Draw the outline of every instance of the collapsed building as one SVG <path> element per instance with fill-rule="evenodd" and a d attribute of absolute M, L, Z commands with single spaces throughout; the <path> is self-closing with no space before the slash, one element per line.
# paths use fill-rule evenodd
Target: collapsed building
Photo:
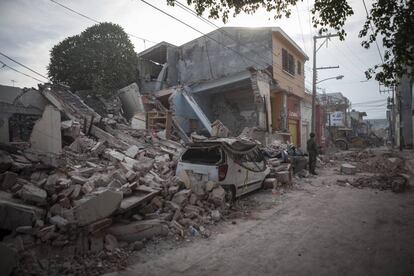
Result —
<path fill-rule="evenodd" d="M 225 125 L 233 136 L 239 135 L 245 127 L 256 127 L 268 135 L 276 133 L 299 148 L 305 145 L 303 140 L 310 134 L 310 112 L 301 112 L 304 106 L 308 107 L 312 99 L 305 93 L 304 78 L 304 65 L 308 58 L 301 48 L 280 28 L 252 28 L 224 27 L 180 46 L 174 46 L 164 41 L 138 54 L 140 78 L 139 85 L 142 93 L 156 96 L 165 106 L 173 111 L 173 117 L 186 133 L 197 131 L 211 132 L 210 128 L 211 122 L 218 120 Z"/>
<path fill-rule="evenodd" d="M 0 250 L 13 258 L 3 270 L 7 275 L 15 266 L 19 257 L 30 255 L 18 269 L 21 274 L 31 271 L 41 274 L 46 268 L 38 265 L 48 259 L 40 253 L 43 247 L 69 250 L 68 256 L 105 250 L 111 252 L 118 248 L 139 248 L 142 241 L 160 235 L 173 235 L 184 236 L 189 234 L 210 235 L 205 226 L 220 220 L 228 211 L 227 191 L 215 182 L 194 180 L 189 172 L 176 177 L 175 172 L 178 160 L 187 143 L 200 139 L 221 137 L 226 148 L 231 148 L 231 141 L 262 142 L 271 170 L 263 186 L 270 188 L 291 183 L 293 169 L 283 153 L 289 148 L 282 141 L 288 140 L 300 147 L 303 122 L 310 122 L 301 117 L 301 102 L 303 98 L 303 64 L 307 57 L 280 28 L 262 28 L 255 30 L 240 28 L 224 28 L 209 34 L 227 45 L 222 47 L 205 38 L 200 38 L 179 47 L 163 42 L 139 54 L 140 81 L 119 90 L 112 98 L 108 99 L 83 91 L 72 92 L 67 86 L 51 84 L 39 85 L 39 89 L 23 89 L 1 86 L 0 103 L 0 229 L 2 241 Z M 238 57 L 230 48 L 236 48 L 246 57 Z M 233 45 L 235 40 L 250 47 Z M 258 64 L 264 54 L 267 61 Z M 78 275 L 83 268 L 78 271 L 69 271 Z"/>

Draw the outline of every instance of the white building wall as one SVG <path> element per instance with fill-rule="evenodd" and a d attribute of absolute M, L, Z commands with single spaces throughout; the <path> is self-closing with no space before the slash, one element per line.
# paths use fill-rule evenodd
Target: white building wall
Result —
<path fill-rule="evenodd" d="M 301 150 L 305 152 L 307 151 L 307 140 L 309 139 L 309 135 L 311 131 L 311 125 L 312 109 L 312 105 L 310 102 L 304 101 L 302 100 L 300 104 L 301 120 L 301 142 L 302 140 L 301 146 Z"/>

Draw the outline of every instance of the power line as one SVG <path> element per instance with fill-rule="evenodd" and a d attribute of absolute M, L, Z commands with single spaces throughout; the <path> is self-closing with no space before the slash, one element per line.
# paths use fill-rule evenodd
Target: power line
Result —
<path fill-rule="evenodd" d="M 262 67 L 263 65 L 254 60 L 251 59 L 242 55 L 242 54 L 235 50 L 223 44 L 217 40 L 199 30 L 185 22 L 174 16 L 151 4 L 144 0 L 141 0 L 142 2 L 155 9 L 166 15 L 171 18 L 190 28 L 195 31 L 207 37 L 217 43 L 232 51 L 240 56 L 245 59 L 249 60 L 259 66 Z"/>
<path fill-rule="evenodd" d="M 201 16 L 200 16 L 194 11 L 180 2 L 178 1 L 176 1 L 177 6 L 187 12 L 196 17 L 200 20 L 209 25 L 215 28 L 220 32 L 229 38 L 237 44 L 239 44 L 239 42 L 234 39 L 229 33 L 222 29 L 221 28 L 221 27 L 209 20 Z M 268 63 L 268 61 L 260 55 L 260 53 L 253 51 L 256 55 L 262 58 L 262 61 L 264 61 L 265 67 Z"/>
<path fill-rule="evenodd" d="M 43 83 L 45 81 L 40 80 L 35 77 L 31 76 L 16 69 L 12 67 L 1 61 L 0 62 L 2 65 L 3 63 L 3 67 L 6 67 L 16 72 L 26 76 L 27 77 L 31 78 L 39 82 Z"/>
<path fill-rule="evenodd" d="M 220 29 L 222 28 L 210 20 L 204 17 L 199 15 L 193 10 L 188 7 L 179 1 L 175 1 L 176 4 L 182 9 L 196 17 L 211 26 L 217 28 L 217 30 L 224 34 L 232 40 L 237 43 L 240 43 L 232 37 L 229 33 L 224 30 Z M 276 54 L 275 54 L 272 49 L 268 45 L 264 44 L 262 45 L 269 50 L 274 57 L 278 58 L 280 56 Z M 269 64 L 267 62 L 267 58 L 260 55 L 261 54 L 253 50 L 252 51 L 257 55 L 262 57 L 264 61 L 265 64 Z M 311 69 L 308 65 L 304 65 L 305 68 Z M 278 67 L 282 69 L 278 64 L 274 64 Z M 306 47 L 305 44 L 304 42 L 304 47 Z"/>
<path fill-rule="evenodd" d="M 238 53 L 242 58 L 244 57 L 249 60 L 257 64 L 259 64 L 259 66 L 264 66 L 254 61 L 233 49 L 227 46 L 212 38 L 208 35 L 198 30 L 192 26 L 171 15 L 164 11 L 154 6 L 143 0 L 141 0 L 141 1 L 159 11 L 174 19 L 196 31 L 204 35 L 218 44 L 223 46 L 228 49 L 232 50 L 234 52 Z M 214 26 L 217 30 L 221 32 L 231 39 L 235 42 L 238 43 L 229 33 L 223 30 L 217 25 L 211 21 L 203 17 L 198 15 L 197 13 L 180 2 L 176 1 L 177 6 L 186 11 L 197 17 L 197 18 L 210 25 L 210 26 Z M 271 53 L 274 57 L 278 58 L 279 56 L 274 53 L 272 49 L 268 46 L 264 44 L 262 45 L 267 48 Z M 275 64 L 272 60 L 272 67 L 274 66 L 278 67 L 283 70 L 283 68 L 276 63 Z M 277 76 L 280 77 L 290 81 L 288 78 L 281 75 Z M 266 58 L 262 59 L 264 60 L 265 66 L 268 65 Z M 256 55 L 261 57 L 263 58 L 260 54 L 254 51 L 253 52 L 257 54 Z M 296 85 L 301 88 L 301 86 L 294 83 Z"/>
<path fill-rule="evenodd" d="M 303 44 L 305 51 L 306 52 L 307 52 L 306 45 L 304 37 L 304 34 L 301 22 L 299 11 L 298 5 L 295 5 L 296 7 L 298 18 L 298 22 L 300 27 L 302 39 Z"/>
<path fill-rule="evenodd" d="M 1 55 L 10 60 L 21 66 L 38 75 L 39 76 L 40 76 L 46 79 L 47 80 L 48 80 L 50 79 L 32 69 L 19 62 L 12 58 L 8 56 L 1 52 L 0 51 L 0 55 Z"/>
<path fill-rule="evenodd" d="M 73 9 L 62 4 L 54 0 L 49 0 L 52 2 L 62 7 L 63 8 L 68 10 L 78 15 L 95 23 L 99 23 L 97 24 L 103 23 L 99 21 L 86 15 L 74 10 Z M 145 43 L 146 42 L 150 42 L 155 44 L 158 43 L 141 37 L 130 33 L 125 33 L 130 36 L 141 40 Z"/>
<path fill-rule="evenodd" d="M 374 41 L 376 45 L 380 58 L 382 62 L 383 64 L 384 62 L 378 43 L 376 39 L 376 36 Z M 370 17 L 369 14 L 365 1 L 366 0 L 362 0 L 366 13 L 368 20 L 370 20 L 369 17 Z M 371 32 L 372 30 L 373 34 L 375 34 L 374 29 L 371 23 L 371 21 L 370 21 L 369 25 L 370 23 Z"/>

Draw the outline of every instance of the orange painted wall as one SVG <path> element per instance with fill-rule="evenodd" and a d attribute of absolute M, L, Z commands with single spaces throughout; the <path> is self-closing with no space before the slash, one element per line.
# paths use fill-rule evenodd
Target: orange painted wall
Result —
<path fill-rule="evenodd" d="M 304 79 L 304 73 L 305 57 L 303 57 L 301 53 L 282 36 L 277 32 L 273 32 L 272 34 L 273 60 L 273 75 L 274 79 L 278 82 L 279 87 L 280 87 L 288 92 L 300 97 L 303 97 L 305 92 Z M 295 63 L 295 74 L 291 75 L 282 69 L 282 50 L 283 48 L 287 50 L 294 57 Z M 297 75 L 297 63 L 298 59 L 302 65 L 301 75 Z"/>

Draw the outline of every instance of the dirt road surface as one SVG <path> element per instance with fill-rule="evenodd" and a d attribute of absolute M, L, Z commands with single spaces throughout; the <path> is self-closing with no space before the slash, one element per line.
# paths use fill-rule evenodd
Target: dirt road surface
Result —
<path fill-rule="evenodd" d="M 270 190 L 260 191 L 247 196 L 270 206 L 267 210 L 255 211 L 249 219 L 229 220 L 217 226 L 213 235 L 207 239 L 200 238 L 190 242 L 185 242 L 180 246 L 169 246 L 161 243 L 157 245 L 160 250 L 155 252 L 150 248 L 143 249 L 135 258 L 130 266 L 119 275 L 414 275 L 414 193 L 413 189 L 401 194 L 370 189 L 360 189 L 349 186 L 338 186 L 335 179 L 345 178 L 331 167 L 321 171 L 319 176 L 298 181 L 294 188 L 285 194 L 273 195 Z"/>

